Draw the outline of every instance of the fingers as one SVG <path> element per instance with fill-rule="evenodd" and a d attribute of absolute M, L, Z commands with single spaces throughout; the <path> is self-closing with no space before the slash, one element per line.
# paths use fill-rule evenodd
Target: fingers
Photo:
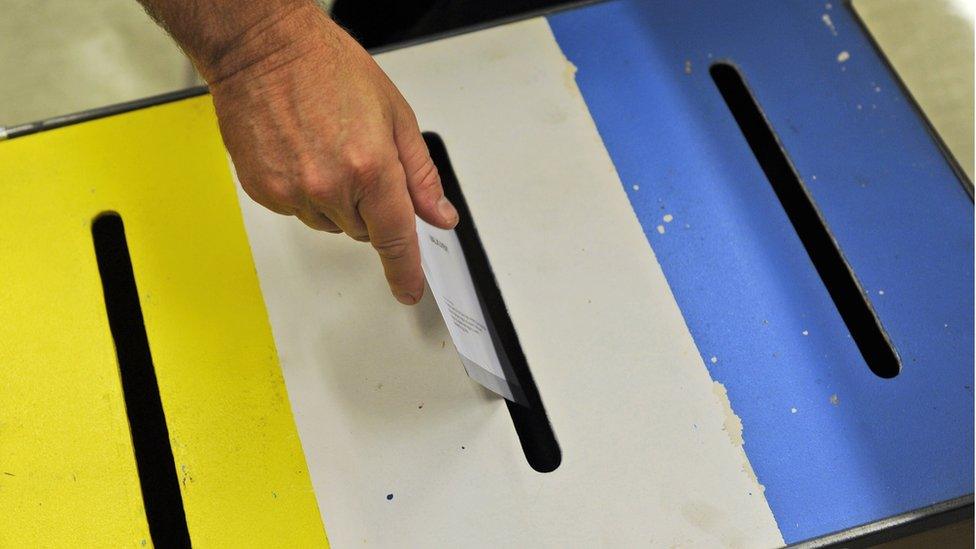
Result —
<path fill-rule="evenodd" d="M 356 240 L 370 242 L 380 257 L 391 292 L 401 303 L 412 305 L 421 299 L 424 289 L 424 278 L 417 239 L 415 210 L 426 220 L 438 227 L 453 228 L 459 215 L 444 195 L 439 176 L 410 111 L 403 105 L 413 122 L 405 131 L 386 133 L 386 142 L 378 138 L 383 132 L 373 132 L 373 137 L 342 148 L 329 164 L 307 161 L 280 177 L 247 177 L 250 173 L 239 173 L 241 182 L 250 196 L 263 205 L 276 212 L 295 216 L 312 229 L 334 233 L 344 232 Z"/>
<path fill-rule="evenodd" d="M 412 305 L 418 302 L 422 296 L 424 287 L 424 277 L 421 267 L 413 205 L 405 184 L 403 171 L 399 164 L 390 169 L 390 178 L 366 188 L 358 207 L 360 213 L 367 226 L 372 244 L 381 259 L 386 277 L 393 294 L 401 303 Z"/>
<path fill-rule="evenodd" d="M 431 158 L 426 144 L 421 135 L 412 111 L 404 104 L 400 117 L 404 119 L 397 128 L 395 137 L 400 159 L 406 178 L 406 183 L 412 203 L 417 215 L 427 222 L 443 229 L 450 229 L 456 226 L 458 219 L 458 212 L 444 194 L 439 173 Z"/>
<path fill-rule="evenodd" d="M 308 210 L 296 213 L 296 216 L 305 224 L 311 228 L 317 230 L 335 234 L 339 234 L 343 232 L 330 218 L 318 211 Z"/>
<path fill-rule="evenodd" d="M 342 232 L 357 240 L 365 242 L 369 240 L 367 228 L 355 206 L 358 187 L 364 184 L 364 179 L 358 176 L 351 170 L 347 170 L 341 175 L 327 175 L 316 179 L 305 186 L 304 211 L 313 212 L 316 217 L 326 219 Z M 334 230 L 328 232 L 338 232 Z"/>

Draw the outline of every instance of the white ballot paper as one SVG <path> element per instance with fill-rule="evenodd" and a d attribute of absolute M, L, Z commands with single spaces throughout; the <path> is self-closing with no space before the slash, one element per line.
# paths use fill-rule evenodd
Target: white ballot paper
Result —
<path fill-rule="evenodd" d="M 416 221 L 423 269 L 429 285 L 468 376 L 489 390 L 514 402 L 513 392 L 502 366 L 487 325 L 460 242 L 454 230 L 445 230 L 432 226 L 417 217 Z"/>

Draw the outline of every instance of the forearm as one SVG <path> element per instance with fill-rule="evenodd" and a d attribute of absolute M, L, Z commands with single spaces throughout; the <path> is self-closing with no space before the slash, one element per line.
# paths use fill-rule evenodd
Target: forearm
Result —
<path fill-rule="evenodd" d="M 206 81 L 213 84 L 257 63 L 279 63 L 288 61 L 280 58 L 298 54 L 293 51 L 307 28 L 321 22 L 314 20 L 328 18 L 312 0 L 139 0 L 146 10 L 182 47 Z"/>

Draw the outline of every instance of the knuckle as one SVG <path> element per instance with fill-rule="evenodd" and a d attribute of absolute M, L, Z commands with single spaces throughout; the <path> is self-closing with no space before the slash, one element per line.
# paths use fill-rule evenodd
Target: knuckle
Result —
<path fill-rule="evenodd" d="M 347 148 L 344 157 L 344 164 L 352 179 L 360 183 L 372 183 L 378 181 L 386 175 L 397 159 L 397 153 L 394 147 L 389 150 L 383 147 L 357 146 Z"/>
<path fill-rule="evenodd" d="M 305 186 L 305 192 L 309 200 L 314 204 L 335 204 L 339 202 L 341 198 L 341 194 L 340 190 L 336 185 L 327 183 L 310 183 Z"/>
<path fill-rule="evenodd" d="M 400 236 L 378 241 L 374 241 L 372 245 L 383 260 L 396 261 L 407 257 L 410 251 L 413 240 L 405 236 Z"/>
<path fill-rule="evenodd" d="M 364 152 L 349 153 L 346 159 L 347 167 L 353 179 L 360 182 L 371 182 L 375 181 L 379 178 L 384 165 L 378 156 Z"/>
<path fill-rule="evenodd" d="M 294 205 L 294 197 L 289 183 L 285 181 L 272 181 L 265 182 L 262 186 L 261 193 L 270 201 L 279 206 L 290 206 Z"/>
<path fill-rule="evenodd" d="M 429 157 L 414 175 L 414 181 L 416 181 L 416 188 L 421 192 L 439 191 L 441 187 L 441 179 L 436 166 Z"/>
<path fill-rule="evenodd" d="M 314 219 L 318 229 L 323 231 L 330 232 L 341 232 L 335 223 L 330 219 L 322 214 L 317 212 L 313 212 L 311 217 Z"/>
<path fill-rule="evenodd" d="M 293 215 L 295 211 L 290 195 L 274 185 L 260 184 L 255 185 L 249 182 L 241 180 L 241 187 L 248 196 L 257 203 L 274 212 L 285 215 Z"/>

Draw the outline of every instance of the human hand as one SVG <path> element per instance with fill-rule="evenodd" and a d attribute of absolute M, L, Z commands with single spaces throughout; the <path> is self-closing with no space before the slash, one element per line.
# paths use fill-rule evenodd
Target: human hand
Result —
<path fill-rule="evenodd" d="M 432 162 L 410 106 L 367 52 L 311 2 L 301 2 L 277 16 L 248 29 L 234 45 L 197 64 L 210 85 L 222 136 L 235 165 L 241 185 L 251 198 L 278 214 L 294 215 L 311 228 L 334 233 L 343 232 L 357 240 L 370 242 L 381 259 L 391 291 L 400 302 L 412 305 L 420 300 L 424 287 L 414 214 L 433 225 L 447 229 L 456 226 L 458 213 L 444 195 L 436 165 Z"/>

